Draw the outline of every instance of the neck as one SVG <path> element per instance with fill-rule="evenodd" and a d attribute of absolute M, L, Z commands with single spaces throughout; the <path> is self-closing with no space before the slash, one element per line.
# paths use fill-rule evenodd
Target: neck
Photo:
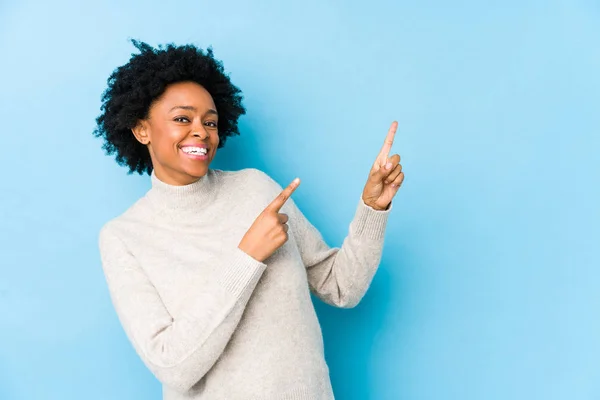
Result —
<path fill-rule="evenodd" d="M 201 179 L 195 176 L 191 176 L 187 174 L 166 169 L 162 168 L 153 168 L 153 175 L 160 181 L 169 185 L 176 186 L 183 186 L 192 184 Z"/>

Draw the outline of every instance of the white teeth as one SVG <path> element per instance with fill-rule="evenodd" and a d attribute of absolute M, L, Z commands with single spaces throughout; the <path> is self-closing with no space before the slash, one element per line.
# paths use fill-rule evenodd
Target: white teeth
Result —
<path fill-rule="evenodd" d="M 182 150 L 183 151 L 188 154 L 197 154 L 206 155 L 208 149 L 199 147 L 194 147 L 186 146 L 188 147 L 183 147 Z"/>

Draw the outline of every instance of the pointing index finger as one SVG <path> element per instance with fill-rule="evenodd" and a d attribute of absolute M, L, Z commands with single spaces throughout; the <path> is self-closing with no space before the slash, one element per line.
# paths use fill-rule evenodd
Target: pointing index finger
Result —
<path fill-rule="evenodd" d="M 393 144 L 394 139 L 398 125 L 397 121 L 394 121 L 390 127 L 388 131 L 387 135 L 382 148 L 379 155 L 379 159 L 380 163 L 386 163 Z"/>
<path fill-rule="evenodd" d="M 300 183 L 300 178 L 295 178 L 269 205 L 268 208 L 274 211 L 279 212 L 279 211 L 290 197 L 291 197 L 292 193 L 296 190 Z"/>

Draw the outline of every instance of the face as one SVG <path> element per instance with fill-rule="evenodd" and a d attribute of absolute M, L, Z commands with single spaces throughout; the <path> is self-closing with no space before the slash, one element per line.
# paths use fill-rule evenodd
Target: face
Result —
<path fill-rule="evenodd" d="M 179 82 L 168 86 L 163 95 L 151 105 L 148 118 L 144 120 L 140 120 L 133 130 L 136 139 L 147 146 L 149 151 L 156 176 L 163 182 L 174 185 L 185 185 L 195 182 L 207 173 L 210 162 L 214 159 L 219 142 L 218 129 L 218 114 L 211 95 L 200 85 L 194 82 Z"/>

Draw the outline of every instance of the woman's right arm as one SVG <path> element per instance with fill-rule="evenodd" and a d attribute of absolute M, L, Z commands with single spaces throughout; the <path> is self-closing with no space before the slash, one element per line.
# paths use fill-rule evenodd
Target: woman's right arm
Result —
<path fill-rule="evenodd" d="M 154 286 L 120 238 L 106 226 L 100 233 L 99 242 L 102 264 L 112 301 L 122 326 L 140 357 L 161 383 L 182 392 L 187 391 L 203 377 L 219 358 L 240 320 L 247 303 L 260 277 L 267 265 L 256 260 L 238 248 L 232 249 L 209 265 L 214 276 L 209 287 L 199 287 L 194 291 L 183 291 L 180 296 L 186 296 L 181 303 L 185 308 L 175 319 L 167 310 Z"/>

